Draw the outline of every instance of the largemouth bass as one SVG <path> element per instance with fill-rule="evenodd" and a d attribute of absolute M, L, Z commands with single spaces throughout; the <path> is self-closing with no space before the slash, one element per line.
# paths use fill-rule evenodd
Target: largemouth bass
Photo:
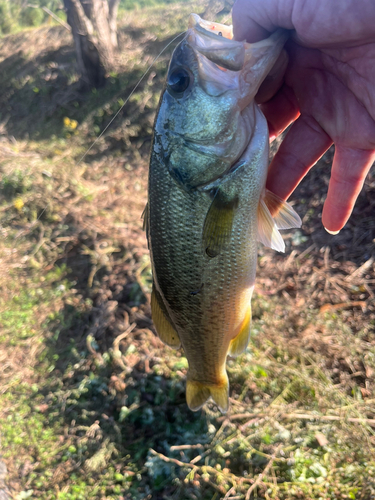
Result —
<path fill-rule="evenodd" d="M 145 221 L 153 274 L 151 305 L 153 321 L 159 337 L 168 345 L 177 348 L 182 344 L 189 364 L 186 395 L 189 408 L 196 411 L 211 397 L 223 412 L 227 410 L 229 386 L 226 370 L 226 356 L 237 356 L 247 348 L 250 334 L 251 312 L 250 304 L 255 280 L 258 240 L 279 251 L 284 251 L 284 242 L 278 230 L 301 226 L 301 220 L 289 205 L 265 189 L 269 149 L 269 135 L 266 121 L 254 100 L 255 94 L 279 56 L 287 37 L 284 31 L 277 31 L 266 40 L 252 44 L 232 40 L 232 27 L 204 21 L 193 13 L 189 20 L 189 28 L 182 42 L 174 50 L 155 122 L 149 173 L 148 202 L 145 211 Z"/>

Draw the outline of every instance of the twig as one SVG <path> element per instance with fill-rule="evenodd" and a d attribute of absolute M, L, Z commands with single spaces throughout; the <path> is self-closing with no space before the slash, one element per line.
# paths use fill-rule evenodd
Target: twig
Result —
<path fill-rule="evenodd" d="M 99 266 L 98 266 L 95 264 L 93 264 L 88 278 L 87 283 L 88 288 L 92 288 L 93 282 L 93 280 L 97 271 L 99 270 Z"/>
<path fill-rule="evenodd" d="M 98 361 L 100 365 L 100 366 L 104 366 L 105 362 L 104 361 L 102 355 L 93 348 L 92 343 L 95 340 L 93 336 L 94 335 L 88 334 L 86 340 L 86 346 L 88 350 Z"/>
<path fill-rule="evenodd" d="M 29 259 L 32 257 L 34 257 L 47 240 L 44 237 L 45 232 L 43 227 L 41 227 L 40 236 L 39 235 L 39 240 L 31 254 L 30 253 Z"/>
<path fill-rule="evenodd" d="M 366 307 L 366 301 L 347 301 L 349 302 L 344 302 L 336 304 L 332 304 L 328 303 L 322 305 L 319 310 L 320 313 L 324 313 L 328 311 L 332 311 L 340 309 L 344 309 L 356 307 L 361 307 L 362 309 Z"/>
<path fill-rule="evenodd" d="M 52 12 L 51 10 L 44 6 L 43 7 L 36 5 L 32 4 L 28 4 L 25 6 L 33 8 L 40 8 L 43 10 L 55 20 L 59 23 L 66 29 L 71 32 L 71 27 L 61 19 Z"/>
<path fill-rule="evenodd" d="M 114 339 L 113 344 L 114 350 L 118 350 L 118 348 L 120 341 L 124 339 L 136 326 L 136 323 L 132 323 L 126 330 L 126 331 L 119 335 Z"/>
<path fill-rule="evenodd" d="M 190 462 L 190 463 L 194 464 L 200 461 L 205 456 L 210 453 L 210 450 L 208 450 L 208 451 L 193 458 Z"/>
<path fill-rule="evenodd" d="M 263 472 L 259 474 L 258 478 L 257 479 L 254 483 L 248 490 L 246 495 L 245 500 L 250 500 L 250 496 L 252 492 L 262 481 L 263 477 L 266 476 L 274 461 L 278 452 L 280 449 L 282 445 L 279 445 L 275 450 Z"/>
<path fill-rule="evenodd" d="M 374 262 L 374 258 L 372 257 L 369 259 L 357 269 L 350 275 L 345 277 L 345 281 L 349 282 L 353 281 L 354 278 L 358 278 L 362 276 L 367 270 L 371 268 L 371 267 Z"/>
<path fill-rule="evenodd" d="M 287 414 L 283 413 L 279 415 L 280 419 L 293 419 L 329 421 L 344 421 L 354 423 L 361 423 L 366 424 L 372 427 L 375 427 L 375 419 L 361 418 L 348 417 L 344 417 L 332 415 L 324 415 L 302 414 L 295 413 Z M 244 413 L 240 414 L 236 414 L 229 416 L 224 416 L 217 419 L 219 422 L 225 419 L 234 420 L 246 419 L 251 418 L 261 418 L 265 417 L 270 416 L 265 413 Z"/>
<path fill-rule="evenodd" d="M 181 445 L 171 446 L 170 449 L 171 451 L 182 450 L 193 449 L 200 448 L 204 448 L 204 446 L 200 444 L 195 444 L 193 445 Z"/>
<path fill-rule="evenodd" d="M 236 491 L 235 487 L 233 487 L 229 490 L 228 491 L 224 497 L 223 500 L 228 500 L 230 496 L 232 493 L 236 493 Z"/>
<path fill-rule="evenodd" d="M 301 260 L 316 247 L 315 243 L 314 243 L 311 245 L 301 253 L 302 254 L 297 255 L 296 259 Z"/>
<path fill-rule="evenodd" d="M 209 472 L 216 475 L 225 476 L 234 484 L 238 479 L 233 473 L 229 472 L 223 473 L 223 470 L 218 470 L 211 466 L 206 465 L 198 466 L 191 462 L 183 462 L 177 459 L 171 458 L 159 453 L 152 449 L 150 449 L 151 454 L 158 457 L 165 462 L 169 463 L 173 463 L 181 467 L 187 467 L 191 468 L 194 472 L 198 472 L 205 473 Z M 252 479 L 248 478 L 242 478 L 242 482 L 252 482 Z"/>
<path fill-rule="evenodd" d="M 208 480 L 207 483 L 208 484 L 215 490 L 220 494 L 226 493 L 225 492 L 225 488 L 224 490 L 223 486 L 215 484 L 213 481 Z"/>
<path fill-rule="evenodd" d="M 197 470 L 200 468 L 199 467 L 193 464 L 183 462 L 177 459 L 171 458 L 159 453 L 152 449 L 150 449 L 151 454 L 158 457 L 159 458 L 165 462 L 170 463 L 174 463 L 179 466 L 182 467 L 189 467 L 193 469 L 193 470 Z"/>

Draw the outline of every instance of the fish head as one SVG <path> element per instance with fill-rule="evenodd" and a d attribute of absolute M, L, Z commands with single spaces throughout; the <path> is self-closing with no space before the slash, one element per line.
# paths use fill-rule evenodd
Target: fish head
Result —
<path fill-rule="evenodd" d="M 196 189 L 209 184 L 224 175 L 239 158 L 246 148 L 253 133 L 254 123 L 243 115 L 243 110 L 254 103 L 254 98 L 260 85 L 276 61 L 288 36 L 285 31 L 277 32 L 264 41 L 253 44 L 232 40 L 232 27 L 205 21 L 193 13 L 189 20 L 189 28 L 184 38 L 175 49 L 169 66 L 164 93 L 163 92 L 154 130 L 154 152 L 168 168 L 169 172 L 179 185 L 186 190 Z"/>

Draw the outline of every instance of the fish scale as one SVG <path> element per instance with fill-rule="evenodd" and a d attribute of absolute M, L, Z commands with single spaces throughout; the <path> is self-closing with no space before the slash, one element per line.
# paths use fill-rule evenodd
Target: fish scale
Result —
<path fill-rule="evenodd" d="M 254 101 L 256 90 L 276 60 L 286 38 L 284 34 L 276 34 L 264 43 L 250 44 L 230 40 L 205 30 L 205 22 L 193 14 L 186 37 L 174 51 L 155 123 L 149 170 L 148 203 L 145 212 L 145 222 L 152 266 L 153 286 L 151 305 L 155 327 L 160 338 L 170 346 L 178 347 L 181 342 L 189 364 L 187 379 L 187 401 L 190 408 L 196 411 L 211 397 L 223 412 L 228 408 L 229 385 L 225 367 L 228 354 L 237 355 L 245 349 L 249 340 L 251 316 L 250 302 L 255 280 L 258 236 L 268 245 L 282 250 L 283 241 L 267 206 L 267 194 L 264 190 L 268 161 L 268 132 L 266 120 Z M 273 194 L 276 219 L 278 210 L 286 213 L 291 227 L 301 222 L 285 201 L 276 202 Z M 229 28 L 216 24 L 217 31 L 229 34 Z"/>
<path fill-rule="evenodd" d="M 150 165 L 149 188 L 150 211 L 149 215 L 151 248 L 158 248 L 157 252 L 152 252 L 153 274 L 157 279 L 157 287 L 162 291 L 165 304 L 189 360 L 189 370 L 195 380 L 215 385 L 222 375 L 231 338 L 227 333 L 235 331 L 235 326 L 239 321 L 236 309 L 249 309 L 251 290 L 255 280 L 256 258 L 256 215 L 257 203 L 245 203 L 237 215 L 231 242 L 227 249 L 216 258 L 210 259 L 205 253 L 202 243 L 202 227 L 212 201 L 206 193 L 185 192 L 169 174 L 168 169 L 161 161 L 156 167 Z M 242 177 L 242 190 L 238 193 L 246 200 L 250 199 L 255 186 L 253 171 L 249 167 Z M 243 300 L 244 304 L 238 305 L 238 290 L 248 290 L 248 296 Z M 198 290 L 203 282 L 203 289 L 194 296 L 190 292 Z M 258 184 L 263 185 L 265 180 L 258 175 Z M 160 199 L 168 200 L 168 204 L 159 204 Z"/>

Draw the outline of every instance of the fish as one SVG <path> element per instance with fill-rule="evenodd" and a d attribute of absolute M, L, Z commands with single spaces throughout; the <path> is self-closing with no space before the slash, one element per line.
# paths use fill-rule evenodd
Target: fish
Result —
<path fill-rule="evenodd" d="M 188 407 L 195 412 L 211 399 L 223 413 L 229 408 L 229 383 L 226 368 L 227 355 L 237 357 L 249 345 L 251 324 L 251 299 L 255 282 L 258 241 L 278 251 L 285 251 L 285 245 L 279 230 L 301 226 L 301 220 L 289 204 L 265 189 L 269 152 L 269 134 L 266 120 L 254 99 L 261 84 L 279 57 L 288 35 L 284 30 L 278 30 L 263 41 L 251 44 L 233 40 L 232 27 L 204 20 L 191 13 L 187 32 L 172 54 L 154 125 L 149 167 L 148 200 L 144 213 L 144 226 L 147 236 L 153 279 L 151 299 L 151 312 L 157 334 L 166 345 L 178 349 L 182 344 L 188 363 L 186 398 Z"/>

